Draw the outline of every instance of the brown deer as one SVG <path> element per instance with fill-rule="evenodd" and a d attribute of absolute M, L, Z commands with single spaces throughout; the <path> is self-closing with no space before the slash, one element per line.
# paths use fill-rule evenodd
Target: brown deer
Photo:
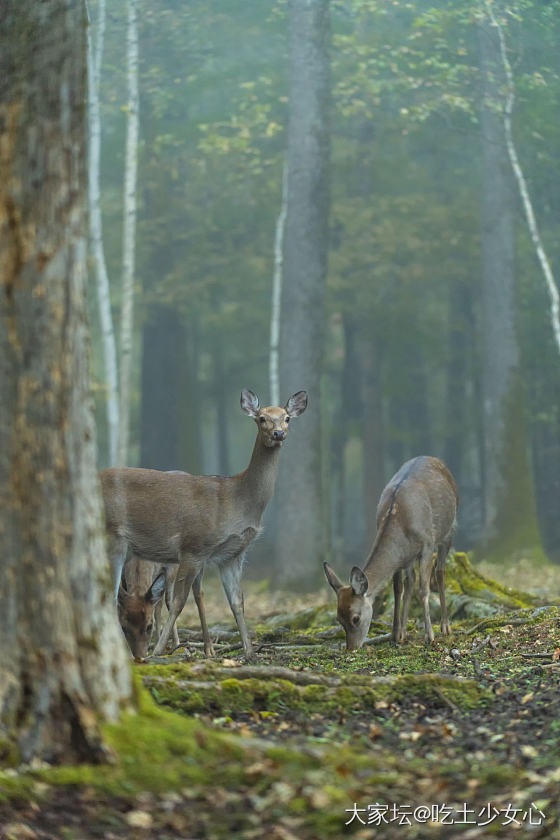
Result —
<path fill-rule="evenodd" d="M 161 613 L 164 599 L 157 589 L 158 598 L 154 598 L 152 586 L 163 569 L 165 582 L 164 589 L 166 605 L 169 611 L 173 588 L 178 569 L 177 565 L 167 565 L 155 564 L 132 555 L 125 563 L 118 592 L 118 611 L 120 623 L 134 658 L 140 660 L 145 658 L 155 624 L 156 637 L 159 638 L 162 627 Z M 205 655 L 212 656 L 214 652 L 206 620 L 202 588 L 202 571 L 193 582 L 192 589 L 199 615 L 203 636 Z M 180 643 L 176 622 L 172 629 L 174 650 Z M 174 470 L 166 473 L 174 475 L 190 475 L 186 472 Z"/>
<path fill-rule="evenodd" d="M 166 570 L 132 556 L 125 564 L 119 585 L 117 603 L 119 620 L 124 634 L 133 656 L 138 662 L 146 658 L 152 635 L 156 609 L 161 603 L 166 590 L 167 580 Z M 154 577 L 154 570 L 158 571 Z"/>
<path fill-rule="evenodd" d="M 154 628 L 158 639 L 162 626 L 161 612 L 164 599 L 169 610 L 172 597 L 173 587 L 178 568 L 177 564 L 165 566 L 142 560 L 132 555 L 125 564 L 118 592 L 118 613 L 121 626 L 134 658 L 138 661 L 143 661 L 146 657 Z M 207 624 L 201 585 L 202 572 L 193 581 L 192 589 L 199 615 L 203 636 L 205 655 L 212 656 L 214 652 Z M 176 624 L 172 628 L 174 649 L 178 647 L 180 642 Z"/>
<path fill-rule="evenodd" d="M 260 531 L 264 511 L 273 494 L 281 445 L 286 438 L 290 420 L 301 415 L 307 407 L 307 393 L 301 390 L 289 398 L 284 408 L 273 406 L 260 409 L 258 397 L 246 388 L 241 395 L 241 409 L 257 423 L 257 436 L 248 469 L 234 476 L 199 476 L 134 468 L 111 468 L 101 472 L 109 555 L 113 568 L 117 594 L 124 562 L 128 551 L 140 558 L 155 563 L 179 563 L 169 614 L 153 653 L 163 654 L 169 636 L 187 599 L 190 589 L 208 561 L 216 561 L 227 598 L 238 626 L 246 658 L 252 655 L 252 646 L 244 620 L 241 581 L 245 552 Z"/>
<path fill-rule="evenodd" d="M 420 456 L 406 462 L 388 483 L 382 493 L 377 510 L 377 534 L 363 570 L 355 566 L 351 570 L 350 585 L 344 585 L 326 562 L 324 566 L 325 574 L 338 599 L 337 616 L 345 631 L 347 650 L 358 650 L 363 644 L 371 624 L 373 599 L 392 576 L 395 599 L 392 637 L 395 642 L 405 641 L 409 607 L 415 580 L 414 564 L 418 561 L 420 593 L 423 605 L 426 642 L 432 644 L 434 637 L 429 610 L 429 594 L 434 550 L 437 550 L 436 575 L 441 603 L 441 630 L 445 635 L 450 632 L 445 599 L 445 565 L 455 531 L 458 493 L 454 478 L 443 462 L 434 457 Z M 404 575 L 404 595 L 401 614 L 400 604 L 403 591 L 403 571 Z"/>

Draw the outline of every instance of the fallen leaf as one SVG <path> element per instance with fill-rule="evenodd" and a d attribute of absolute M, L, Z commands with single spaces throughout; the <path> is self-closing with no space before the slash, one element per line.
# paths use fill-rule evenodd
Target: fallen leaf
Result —
<path fill-rule="evenodd" d="M 374 740 L 382 735 L 382 727 L 376 723 L 372 723 L 369 728 L 369 732 L 368 732 L 370 739 Z"/>
<path fill-rule="evenodd" d="M 531 701 L 534 697 L 534 692 L 528 692 L 528 693 L 524 695 L 521 699 L 521 704 L 525 704 Z"/>
<path fill-rule="evenodd" d="M 149 829 L 152 827 L 153 821 L 151 814 L 145 811 L 133 810 L 128 812 L 125 817 L 127 824 L 133 828 L 144 829 Z"/>
<path fill-rule="evenodd" d="M 12 823 L 4 825 L 3 829 L 5 833 L 3 836 L 8 840 L 35 840 L 38 836 L 35 831 L 25 824 L 23 823 Z"/>
<path fill-rule="evenodd" d="M 537 758 L 538 752 L 536 748 L 530 745 L 521 745 L 520 750 L 522 755 L 527 758 Z"/>

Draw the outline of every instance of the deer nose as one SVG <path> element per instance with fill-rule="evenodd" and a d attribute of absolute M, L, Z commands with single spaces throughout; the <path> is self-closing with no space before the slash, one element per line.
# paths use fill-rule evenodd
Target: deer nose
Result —
<path fill-rule="evenodd" d="M 285 432 L 281 430 L 274 430 L 273 435 L 274 439 L 277 440 L 284 440 L 286 436 Z"/>

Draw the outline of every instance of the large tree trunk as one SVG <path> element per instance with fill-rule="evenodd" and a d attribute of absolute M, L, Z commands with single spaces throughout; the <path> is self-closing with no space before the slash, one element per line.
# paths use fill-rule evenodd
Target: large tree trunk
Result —
<path fill-rule="evenodd" d="M 282 401 L 297 390 L 306 389 L 309 393 L 309 410 L 294 426 L 282 455 L 277 489 L 273 503 L 277 513 L 276 546 L 276 574 L 286 583 L 299 584 L 316 578 L 326 553 L 326 528 L 323 492 L 321 447 L 322 437 L 320 384 L 322 368 L 324 301 L 327 254 L 329 195 L 328 184 L 329 148 L 328 116 L 330 80 L 328 54 L 329 25 L 327 0 L 293 0 L 290 9 L 290 53 L 291 71 L 287 166 L 287 214 L 284 240 L 283 279 L 280 334 L 280 377 Z"/>
<path fill-rule="evenodd" d="M 520 363 L 515 321 L 514 217 L 512 174 L 506 146 L 503 121 L 500 112 L 504 79 L 496 29 L 487 20 L 479 23 L 479 43 L 482 75 L 483 101 L 481 112 L 482 154 L 482 326 L 484 349 L 482 371 L 485 446 L 484 471 L 486 514 L 484 538 L 486 552 L 498 556 L 505 556 L 515 549 L 532 549 L 539 543 L 533 488 L 529 464 L 523 391 L 519 368 Z"/>
<path fill-rule="evenodd" d="M 51 0 L 47 10 L 40 0 L 3 0 L 0 11 L 3 46 L 0 55 L 0 255 L 0 527 L 4 581 L 0 589 L 0 761 L 15 746 L 20 759 L 97 760 L 105 754 L 97 725 L 100 719 L 115 719 L 131 692 L 129 664 L 113 603 L 103 539 L 100 500 L 96 476 L 94 430 L 87 361 L 87 330 L 85 318 L 85 67 L 85 20 L 81 0 Z"/>

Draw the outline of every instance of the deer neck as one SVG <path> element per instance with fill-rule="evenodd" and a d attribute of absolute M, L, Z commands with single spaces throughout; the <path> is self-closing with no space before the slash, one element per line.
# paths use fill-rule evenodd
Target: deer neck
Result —
<path fill-rule="evenodd" d="M 404 555 L 396 534 L 380 533 L 376 538 L 363 570 L 368 580 L 368 587 L 367 596 L 373 598 L 386 584 L 401 567 L 401 562 Z"/>
<path fill-rule="evenodd" d="M 246 509 L 251 511 L 259 522 L 265 509 L 273 494 L 278 468 L 278 462 L 281 446 L 269 447 L 264 446 L 258 434 L 248 468 L 240 475 L 241 495 Z"/>

